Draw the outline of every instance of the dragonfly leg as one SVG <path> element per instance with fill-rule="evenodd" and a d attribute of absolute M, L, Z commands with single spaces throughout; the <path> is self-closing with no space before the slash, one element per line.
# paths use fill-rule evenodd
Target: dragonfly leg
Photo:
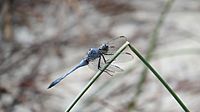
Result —
<path fill-rule="evenodd" d="M 98 66 L 98 70 L 102 71 L 101 67 L 100 63 L 101 65 L 101 56 L 100 56 L 98 61 L 98 65 L 96 66 Z"/>
<path fill-rule="evenodd" d="M 101 70 L 101 64 L 100 66 L 101 62 L 100 64 L 101 60 L 101 56 L 100 55 L 98 62 L 98 70 Z M 109 71 L 112 72 L 114 72 L 108 69 L 106 69 L 105 72 L 111 76 L 112 76 L 109 72 Z M 106 63 L 105 57 L 102 55 L 104 62 Z"/>
<path fill-rule="evenodd" d="M 104 63 L 108 63 L 107 62 L 103 54 L 102 55 L 104 62 Z"/>
<path fill-rule="evenodd" d="M 100 67 L 101 57 L 100 55 L 98 62 L 98 68 L 100 71 Z"/>
<path fill-rule="evenodd" d="M 115 55 L 111 53 L 110 53 L 106 53 L 103 55 Z"/>

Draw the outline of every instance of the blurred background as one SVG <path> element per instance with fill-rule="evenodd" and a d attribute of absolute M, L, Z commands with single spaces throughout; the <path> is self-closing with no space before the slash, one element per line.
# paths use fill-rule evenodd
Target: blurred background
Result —
<path fill-rule="evenodd" d="M 170 2 L 171 6 L 165 5 L 170 3 L 166 0 L 125 0 L 121 1 L 115 0 L 0 0 L 0 97 L 0 112 L 63 112 L 71 103 L 74 99 L 96 72 L 91 70 L 87 67 L 83 67 L 70 75 L 63 81 L 55 87 L 48 90 L 47 88 L 52 81 L 65 73 L 82 59 L 90 47 L 97 47 L 103 42 L 122 35 L 127 37 L 130 42 L 142 53 L 176 92 L 192 112 L 198 112 L 200 109 L 200 61 L 199 57 L 200 53 L 200 4 L 199 0 L 177 0 Z M 146 68 L 135 55 L 134 61 L 126 66 L 126 71 L 120 74 L 116 74 L 112 77 L 104 73 L 95 83 L 72 110 L 74 112 L 183 112 L 180 106 L 150 71 L 146 70 Z M 160 16 L 164 10 L 169 10 L 164 15 Z"/>

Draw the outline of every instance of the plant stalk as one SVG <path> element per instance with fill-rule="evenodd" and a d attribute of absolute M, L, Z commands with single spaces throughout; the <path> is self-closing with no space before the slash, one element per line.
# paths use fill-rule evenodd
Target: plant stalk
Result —
<path fill-rule="evenodd" d="M 151 70 L 151 71 L 163 85 L 175 99 L 179 104 L 185 112 L 190 112 L 188 108 L 184 105 L 183 101 L 181 101 L 181 100 L 178 96 L 177 94 L 176 96 L 176 94 L 167 83 L 166 81 L 165 83 L 165 81 L 157 71 L 145 60 L 142 56 L 132 45 L 128 44 L 129 48 L 138 56 L 138 59 L 139 57 L 141 61 L 145 64 L 147 68 Z"/>

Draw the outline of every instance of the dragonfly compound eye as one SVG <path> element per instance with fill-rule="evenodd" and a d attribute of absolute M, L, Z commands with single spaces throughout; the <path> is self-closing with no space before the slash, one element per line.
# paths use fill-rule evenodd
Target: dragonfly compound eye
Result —
<path fill-rule="evenodd" d="M 106 53 L 108 51 L 109 47 L 108 45 L 104 44 L 102 46 L 101 45 L 99 49 L 102 53 Z"/>

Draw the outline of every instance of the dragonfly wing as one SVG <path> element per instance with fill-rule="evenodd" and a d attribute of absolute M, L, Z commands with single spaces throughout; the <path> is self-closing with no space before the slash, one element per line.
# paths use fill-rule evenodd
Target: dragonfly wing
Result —
<path fill-rule="evenodd" d="M 118 66 L 113 64 L 111 64 L 111 66 L 110 64 L 106 70 L 113 73 L 116 72 L 123 72 L 124 70 Z"/>
<path fill-rule="evenodd" d="M 102 58 L 100 61 L 100 67 L 98 70 L 99 57 L 98 59 L 97 59 L 90 61 L 88 65 L 90 69 L 91 68 L 93 70 L 98 71 L 100 69 L 100 71 L 105 64 L 104 60 Z M 122 72 L 123 70 L 123 69 L 116 65 L 112 64 L 111 64 L 107 67 L 106 71 L 109 72 L 113 73 L 118 72 Z"/>
<path fill-rule="evenodd" d="M 115 38 L 107 42 L 107 43 L 105 44 L 109 46 L 107 54 L 113 54 L 124 44 L 127 40 L 127 38 L 123 36 L 122 36 Z"/>
<path fill-rule="evenodd" d="M 132 61 L 134 58 L 134 57 L 131 53 L 127 52 L 123 52 L 112 62 L 117 63 L 124 63 Z M 111 57 L 114 55 L 104 55 L 107 61 L 110 61 L 108 60 L 112 58 Z"/>

